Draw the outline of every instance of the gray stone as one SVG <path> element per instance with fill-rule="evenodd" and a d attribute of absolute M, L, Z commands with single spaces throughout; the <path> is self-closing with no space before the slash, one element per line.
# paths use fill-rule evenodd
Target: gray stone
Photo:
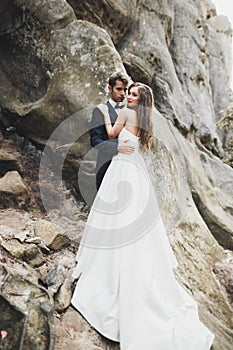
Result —
<path fill-rule="evenodd" d="M 55 294 L 63 283 L 64 283 L 66 274 L 66 269 L 62 266 L 57 266 L 50 271 L 49 272 L 46 278 L 46 283 L 50 292 L 53 294 Z"/>
<path fill-rule="evenodd" d="M 58 312 L 62 312 L 70 306 L 71 299 L 73 290 L 72 289 L 72 281 L 66 278 L 60 288 L 56 296 L 55 301 L 55 308 Z"/>
<path fill-rule="evenodd" d="M 35 235 L 40 237 L 46 246 L 52 249 L 53 250 L 58 250 L 65 246 L 66 246 L 70 244 L 70 240 L 68 237 L 61 228 L 50 222 L 42 219 L 37 221 L 34 228 L 35 232 Z"/>
<path fill-rule="evenodd" d="M 0 179 L 0 208 L 4 208 L 13 207 L 24 209 L 28 206 L 30 198 L 29 195 L 27 187 L 24 184 L 20 175 L 17 171 L 9 171 L 1 178 Z"/>
<path fill-rule="evenodd" d="M 46 25 L 50 25 L 54 29 L 61 29 L 65 27 L 70 23 L 76 19 L 74 12 L 71 6 L 65 1 L 50 0 L 49 2 L 45 0 L 38 0 L 31 2 L 26 1 L 28 0 L 15 0 L 16 5 L 24 9 L 25 12 L 29 10 L 31 14 L 37 18 L 40 24 Z"/>
<path fill-rule="evenodd" d="M 212 87 L 212 97 L 214 105 L 216 120 L 220 119 L 222 110 L 226 109 L 226 108 L 232 100 L 232 92 L 230 88 L 231 75 L 232 59 L 231 45 L 232 35 L 232 28 L 230 23 L 227 17 L 221 15 L 219 16 L 214 16 L 209 18 L 206 23 L 207 27 L 207 38 L 206 53 L 209 58 L 209 71 L 210 83 Z M 219 84 L 221 84 L 221 89 L 219 89 Z"/>
<path fill-rule="evenodd" d="M 69 274 L 70 269 L 77 265 L 75 260 L 76 254 L 77 253 L 70 252 L 72 251 L 67 251 L 65 255 L 61 254 L 58 260 L 58 264 L 61 265 L 68 270 L 66 274 L 67 279 L 68 278 L 70 277 Z"/>
<path fill-rule="evenodd" d="M 14 237 L 15 238 L 21 242 L 22 243 L 26 240 L 27 236 L 27 232 L 26 231 L 22 231 L 20 232 L 15 234 Z"/>
<path fill-rule="evenodd" d="M 57 336 L 55 346 L 55 350 L 64 349 L 71 350 L 76 349 L 84 350 L 88 349 L 93 350 L 99 350 L 106 349 L 107 343 L 94 329 L 89 327 L 88 325 L 79 313 L 70 307 L 66 312 L 60 319 L 56 317 L 55 321 L 57 332 Z"/>
<path fill-rule="evenodd" d="M 138 2 L 134 0 L 130 2 L 124 0 L 116 1 L 109 0 L 111 1 L 102 0 L 97 2 L 93 0 L 89 0 L 84 2 L 78 2 L 74 0 L 68 0 L 68 2 L 73 8 L 78 19 L 86 20 L 99 26 L 100 27 L 104 28 L 107 32 L 111 33 L 111 38 L 116 46 L 120 41 L 124 37 L 136 18 L 138 7 Z"/>
<path fill-rule="evenodd" d="M 16 156 L 4 150 L 0 150 L 0 176 L 6 175 L 5 174 L 6 172 L 15 170 L 18 171 L 20 170 Z"/>
<path fill-rule="evenodd" d="M 217 277 L 222 287 L 225 291 L 227 295 L 230 304 L 233 306 L 233 256 L 232 252 L 228 251 L 226 256 L 223 260 L 216 263 L 213 270 Z"/>
<path fill-rule="evenodd" d="M 15 257 L 15 258 L 24 260 L 34 267 L 39 266 L 43 264 L 43 258 L 41 252 L 36 245 L 32 244 L 28 245 L 26 244 L 22 244 L 15 240 L 13 241 L 2 241 L 1 246 L 11 254 L 11 256 Z"/>
<path fill-rule="evenodd" d="M 0 298 L 1 310 L 0 329 L 7 331 L 7 336 L 4 343 L 9 348 L 29 350 L 33 349 L 38 350 L 50 350 L 54 340 L 54 335 L 52 331 L 53 327 L 53 322 L 51 314 L 45 314 L 41 306 L 41 304 L 45 303 L 50 305 L 50 310 L 53 305 L 46 292 L 39 286 L 25 276 L 24 277 L 14 269 L 9 269 L 9 266 L 1 265 L 0 270 L 1 295 Z"/>

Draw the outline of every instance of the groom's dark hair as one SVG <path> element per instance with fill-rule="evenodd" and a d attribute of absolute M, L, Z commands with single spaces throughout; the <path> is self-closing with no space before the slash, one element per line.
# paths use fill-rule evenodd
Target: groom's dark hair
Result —
<path fill-rule="evenodd" d="M 115 85 L 117 80 L 119 80 L 125 85 L 123 86 L 127 86 L 129 82 L 129 80 L 127 76 L 124 72 L 116 72 L 112 74 L 109 78 L 108 84 L 113 88 Z"/>

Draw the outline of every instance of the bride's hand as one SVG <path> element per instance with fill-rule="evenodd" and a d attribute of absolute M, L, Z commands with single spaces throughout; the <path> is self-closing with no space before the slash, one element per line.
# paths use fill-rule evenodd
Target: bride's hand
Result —
<path fill-rule="evenodd" d="M 108 107 L 106 105 L 102 104 L 98 104 L 97 107 L 102 113 L 104 117 L 105 126 L 106 125 L 111 125 L 111 122 L 108 110 Z"/>
<path fill-rule="evenodd" d="M 104 116 L 107 116 L 108 114 L 108 109 L 106 105 L 102 104 L 98 104 L 96 107 L 102 112 Z"/>

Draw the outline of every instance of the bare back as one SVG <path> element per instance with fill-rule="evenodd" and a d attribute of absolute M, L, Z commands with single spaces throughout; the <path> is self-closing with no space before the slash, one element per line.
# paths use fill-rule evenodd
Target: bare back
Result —
<path fill-rule="evenodd" d="M 126 121 L 124 127 L 129 131 L 136 136 L 137 136 L 139 130 L 138 125 L 137 113 L 135 110 L 127 108 L 123 108 L 120 112 L 122 115 L 124 112 L 125 119 Z"/>

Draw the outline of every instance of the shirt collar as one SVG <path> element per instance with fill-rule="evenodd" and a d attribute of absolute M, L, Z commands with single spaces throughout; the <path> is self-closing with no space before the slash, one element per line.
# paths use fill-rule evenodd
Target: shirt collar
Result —
<path fill-rule="evenodd" d="M 109 99 L 109 102 L 112 106 L 114 109 L 117 103 L 117 102 L 113 101 L 110 97 Z M 122 104 L 122 102 L 121 102 L 118 103 L 120 107 Z"/>

